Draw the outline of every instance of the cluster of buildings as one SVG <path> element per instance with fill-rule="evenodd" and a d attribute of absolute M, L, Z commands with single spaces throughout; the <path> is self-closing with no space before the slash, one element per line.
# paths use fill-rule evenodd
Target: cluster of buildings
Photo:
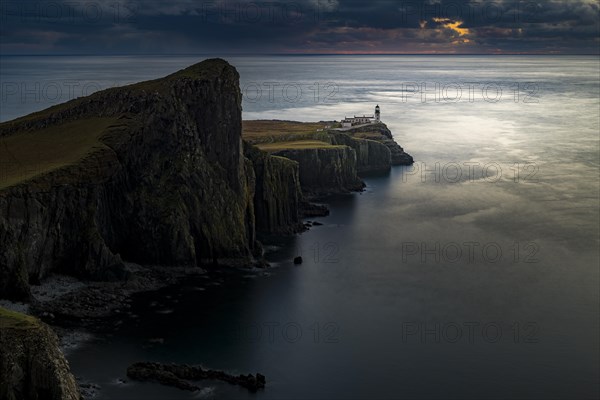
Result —
<path fill-rule="evenodd" d="M 343 128 L 349 128 L 358 125 L 373 123 L 378 123 L 381 121 L 380 114 L 380 108 L 378 104 L 375 108 L 375 114 L 372 116 L 355 116 L 351 118 L 345 117 L 341 122 Z"/>

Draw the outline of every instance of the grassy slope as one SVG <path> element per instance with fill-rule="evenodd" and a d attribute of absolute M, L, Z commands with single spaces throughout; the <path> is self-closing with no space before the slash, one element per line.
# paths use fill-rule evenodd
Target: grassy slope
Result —
<path fill-rule="evenodd" d="M 293 141 L 300 139 L 312 139 L 320 133 L 319 130 L 323 130 L 327 124 L 325 123 L 307 123 L 291 121 L 251 120 L 253 121 L 243 121 L 243 138 L 252 143 L 265 143 L 270 142 Z"/>
<path fill-rule="evenodd" d="M 147 81 L 144 81 L 120 87 L 114 87 L 99 91 L 87 96 L 74 99 L 22 117 L 13 120 L 0 123 L 0 131 L 2 127 L 8 127 L 30 121 L 46 119 L 55 114 L 70 108 L 74 108 L 86 101 L 101 98 L 115 92 L 124 90 L 139 94 L 154 92 L 164 93 L 168 93 L 171 87 L 172 81 L 183 78 L 198 79 L 210 79 L 215 76 L 219 76 L 224 65 L 219 61 L 215 59 L 210 59 L 181 70 L 165 77 Z"/>
<path fill-rule="evenodd" d="M 56 170 L 68 165 L 76 163 L 95 150 L 106 146 L 98 140 L 109 127 L 116 122 L 116 118 L 92 118 L 79 120 L 34 131 L 19 132 L 6 137 L 0 137 L 0 190 L 27 180 L 39 175 Z"/>
<path fill-rule="evenodd" d="M 215 76 L 220 76 L 225 64 L 213 58 L 174 73 L 166 77 L 134 84 L 122 87 L 110 88 L 85 97 L 79 98 L 0 124 L 0 190 L 23 182 L 35 177 L 76 163 L 95 150 L 106 146 L 99 140 L 112 124 L 116 122 L 116 118 L 85 118 L 35 131 L 25 131 L 2 135 L 2 128 L 11 128 L 31 121 L 44 120 L 64 110 L 78 106 L 83 102 L 109 95 L 113 92 L 125 90 L 142 95 L 151 92 L 163 92 L 168 93 L 172 85 L 172 81 L 183 78 L 196 79 L 211 79 Z"/>
<path fill-rule="evenodd" d="M 11 311 L 0 307 L 0 329 L 10 328 L 15 329 L 29 329 L 38 327 L 39 323 L 37 319 L 33 317 L 23 314 Z"/>
<path fill-rule="evenodd" d="M 383 134 L 376 132 L 357 132 L 355 133 L 350 133 L 351 136 L 356 138 L 373 140 L 377 140 L 381 138 Z"/>
<path fill-rule="evenodd" d="M 268 152 L 272 152 L 289 149 L 314 149 L 343 147 L 345 146 L 334 146 L 328 143 L 316 140 L 301 140 L 299 141 L 287 141 L 270 143 L 260 144 L 257 145 L 260 149 Z"/>

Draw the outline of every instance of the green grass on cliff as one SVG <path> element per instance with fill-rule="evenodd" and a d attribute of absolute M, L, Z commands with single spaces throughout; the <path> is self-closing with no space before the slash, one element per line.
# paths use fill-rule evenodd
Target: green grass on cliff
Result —
<path fill-rule="evenodd" d="M 323 131 L 328 124 L 323 122 L 314 123 L 310 123 L 291 121 L 265 120 L 253 120 L 249 121 L 243 121 L 243 138 L 251 143 L 257 144 L 259 143 L 285 141 L 293 141 L 301 139 L 309 139 L 324 133 Z"/>
<path fill-rule="evenodd" d="M 326 149 L 331 148 L 342 147 L 344 146 L 335 146 L 325 142 L 313 140 L 303 140 L 299 141 L 280 142 L 261 144 L 257 145 L 260 149 L 269 152 L 274 152 L 284 150 L 290 150 L 313 149 Z"/>
<path fill-rule="evenodd" d="M 16 329 L 28 329 L 35 328 L 39 326 L 39 321 L 34 317 L 12 311 L 0 307 L 0 330 L 9 328 Z"/>
<path fill-rule="evenodd" d="M 4 137 L 0 137 L 0 190 L 20 183 L 35 177 L 78 162 L 97 148 L 107 147 L 98 140 L 110 125 L 116 122 L 116 118 L 88 118 L 49 127 L 41 130 L 20 132 Z"/>
<path fill-rule="evenodd" d="M 362 139 L 379 140 L 382 136 L 382 134 L 377 132 L 356 132 L 351 134 L 352 137 Z"/>

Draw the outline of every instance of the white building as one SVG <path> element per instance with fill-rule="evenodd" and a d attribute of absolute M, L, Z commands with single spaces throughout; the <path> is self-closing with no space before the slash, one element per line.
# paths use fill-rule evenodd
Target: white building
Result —
<path fill-rule="evenodd" d="M 380 108 L 378 104 L 375 109 L 375 113 L 374 116 L 356 116 L 349 118 L 345 117 L 341 122 L 343 128 L 348 128 L 353 126 L 366 124 L 371 123 L 377 123 L 381 121 L 380 116 Z"/>

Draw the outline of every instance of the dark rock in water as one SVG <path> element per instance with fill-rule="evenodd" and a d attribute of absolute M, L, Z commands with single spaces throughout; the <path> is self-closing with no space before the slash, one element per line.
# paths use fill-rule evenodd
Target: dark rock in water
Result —
<path fill-rule="evenodd" d="M 313 226 L 322 226 L 323 224 L 319 222 L 315 221 L 314 223 L 313 221 Z"/>
<path fill-rule="evenodd" d="M 253 392 L 264 388 L 266 384 L 266 379 L 264 375 L 257 373 L 255 376 L 250 374 L 235 376 L 222 371 L 214 370 L 206 370 L 198 366 L 181 365 L 171 364 L 170 365 L 150 362 L 138 362 L 128 367 L 127 372 L 127 376 L 133 380 L 149 382 L 157 382 L 164 385 L 176 387 L 183 390 L 196 391 L 202 388 L 191 383 L 188 381 L 210 380 L 219 380 L 244 387 Z"/>
<path fill-rule="evenodd" d="M 293 259 L 295 265 L 298 265 L 303 263 L 303 258 L 300 256 L 296 257 L 295 256 L 294 261 Z"/>

